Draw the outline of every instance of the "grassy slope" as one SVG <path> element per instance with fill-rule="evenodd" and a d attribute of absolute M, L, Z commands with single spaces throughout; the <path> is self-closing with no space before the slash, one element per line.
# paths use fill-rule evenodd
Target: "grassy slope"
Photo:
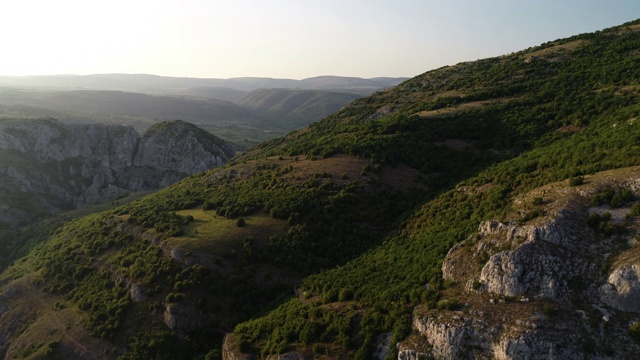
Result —
<path fill-rule="evenodd" d="M 24 261 L 2 276 L 4 285 L 21 274 L 42 274 L 43 289 L 54 294 L 67 294 L 64 299 L 87 314 L 83 327 L 127 350 L 128 357 L 219 354 L 221 342 L 210 343 L 244 319 L 255 318 L 234 328 L 239 348 L 265 354 L 280 353 L 295 348 L 336 357 L 369 357 L 376 335 L 390 331 L 398 341 L 408 334 L 411 310 L 415 305 L 437 301 L 442 283 L 439 272 L 442 258 L 451 245 L 472 233 L 481 219 L 498 218 L 508 210 L 510 196 L 550 182 L 607 169 L 638 164 L 639 64 L 640 35 L 632 30 L 619 29 L 563 40 L 513 55 L 467 63 L 432 71 L 410 80 L 396 88 L 361 99 L 328 118 L 305 129 L 268 143 L 236 160 L 235 165 L 196 176 L 122 208 L 70 222 Z M 164 308 L 176 303 L 210 322 L 191 331 L 177 328 L 178 333 L 191 335 L 179 343 L 161 322 Z M 215 236 L 231 240 L 241 231 L 231 225 L 235 218 L 246 216 L 249 232 L 256 218 L 278 235 L 261 238 L 261 230 L 232 245 L 203 249 L 203 243 L 216 244 Z M 126 290 L 132 284 L 143 287 L 148 300 L 133 304 Z M 301 283 L 302 297 L 293 299 L 290 289 L 300 277 L 312 274 Z M 524 62 L 533 51 L 543 58 Z M 191 255 L 206 266 L 190 263 Z M 179 247 L 189 245 L 189 255 Z M 565 45 L 580 40 L 580 46 Z"/>

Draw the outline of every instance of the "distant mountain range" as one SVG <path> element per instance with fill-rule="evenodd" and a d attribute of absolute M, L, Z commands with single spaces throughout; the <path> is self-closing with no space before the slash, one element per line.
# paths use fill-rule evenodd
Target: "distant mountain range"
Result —
<path fill-rule="evenodd" d="M 147 75 L 106 74 L 85 76 L 73 75 L 11 77 L 0 77 L 0 117 L 13 118 L 53 117 L 64 123 L 75 124 L 105 124 L 132 125 L 140 132 L 160 121 L 181 119 L 198 125 L 232 143 L 237 150 L 245 150 L 263 141 L 307 125 L 328 116 L 355 99 L 394 86 L 405 78 L 384 78 L 364 79 L 352 77 L 324 76 L 300 80 L 244 77 L 229 79 L 208 79 L 167 77 Z"/>
<path fill-rule="evenodd" d="M 366 79 L 356 77 L 324 76 L 313 77 L 300 80 L 253 77 L 240 77 L 227 79 L 205 78 L 170 77 L 142 74 L 96 74 L 92 75 L 62 75 L 11 77 L 0 77 L 0 86 L 29 86 L 93 90 L 109 90 L 158 94 L 187 95 L 199 94 L 197 96 L 213 97 L 232 101 L 238 98 L 238 91 L 247 92 L 258 89 L 271 88 L 305 89 L 310 90 L 322 90 L 353 93 L 365 96 L 377 91 L 397 85 L 408 78 L 400 78 L 382 77 Z M 208 96 L 214 93 L 216 96 Z"/>

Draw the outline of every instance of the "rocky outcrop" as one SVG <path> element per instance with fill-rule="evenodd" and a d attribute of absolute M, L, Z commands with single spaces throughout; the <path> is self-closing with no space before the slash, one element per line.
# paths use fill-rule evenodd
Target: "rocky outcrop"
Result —
<path fill-rule="evenodd" d="M 200 313 L 189 306 L 177 303 L 172 303 L 170 304 L 166 304 L 163 319 L 168 328 L 174 330 L 180 334 L 186 334 L 193 330 L 200 328 L 204 325 L 205 319 L 200 314 Z"/>
<path fill-rule="evenodd" d="M 147 297 L 145 293 L 145 289 L 144 286 L 136 284 L 131 284 L 130 291 L 129 289 L 130 295 L 130 297 L 133 302 L 142 302 L 147 300 Z"/>
<path fill-rule="evenodd" d="M 640 230 L 640 218 L 628 215 L 633 201 L 614 209 L 589 204 L 589 196 L 601 189 L 629 189 L 639 198 L 637 178 L 620 178 L 609 172 L 589 179 L 589 184 L 574 189 L 552 184 L 518 200 L 509 219 L 505 221 L 487 221 L 480 224 L 476 233 L 450 249 L 442 265 L 443 277 L 453 283 L 453 289 L 442 294 L 445 300 L 460 304 L 456 309 L 445 310 L 423 306 L 416 309 L 413 322 L 414 335 L 398 345 L 399 359 L 588 359 L 633 358 L 640 356 L 640 347 L 628 335 L 629 326 L 640 318 L 640 245 L 636 239 Z M 586 221 L 593 212 L 606 215 L 621 231 L 606 234 Z M 532 211 L 532 199 L 545 194 L 546 201 L 536 201 L 536 217 L 525 216 L 525 221 L 516 218 Z"/>
<path fill-rule="evenodd" d="M 583 217 L 569 212 L 560 212 L 553 215 L 553 220 L 541 225 L 530 225 L 518 226 L 514 224 L 501 224 L 496 231 L 486 232 L 487 224 L 480 224 L 479 237 L 496 236 L 502 239 L 503 247 L 511 248 L 492 255 L 482 269 L 479 278 L 485 290 L 491 293 L 512 297 L 523 296 L 552 299 L 558 301 L 566 301 L 573 291 L 569 285 L 572 279 L 585 273 L 594 271 L 593 265 L 583 259 L 584 249 L 579 249 L 578 242 L 587 243 L 593 235 L 581 230 L 583 226 Z"/>
<path fill-rule="evenodd" d="M 163 172 L 174 172 L 188 174 L 200 172 L 223 165 L 227 162 L 233 151 L 226 143 L 193 125 L 182 122 L 178 123 L 161 123 L 149 129 L 142 138 L 133 158 L 133 165 L 153 168 Z"/>
<path fill-rule="evenodd" d="M 583 325 L 579 315 L 575 314 L 571 317 L 566 317 L 561 321 L 552 321 L 542 316 L 533 315 L 526 319 L 508 320 L 499 323 L 495 323 L 476 313 L 470 316 L 461 311 L 454 314 L 442 314 L 425 317 L 415 317 L 413 327 L 418 333 L 421 341 L 428 344 L 422 351 L 415 349 L 416 338 L 409 346 L 403 342 L 399 348 L 399 359 L 406 360 L 431 358 L 442 359 L 550 359 L 582 359 L 584 354 L 584 340 L 576 329 L 582 329 Z"/>
<path fill-rule="evenodd" d="M 238 348 L 237 340 L 233 334 L 227 334 L 223 340 L 222 357 L 223 360 L 254 360 L 258 359 L 258 355 L 242 353 Z M 298 351 L 292 351 L 283 354 L 266 356 L 264 359 L 269 360 L 306 360 L 313 359 L 314 357 L 306 355 Z"/>
<path fill-rule="evenodd" d="M 615 309 L 630 312 L 640 312 L 640 258 L 636 263 L 615 268 L 610 274 L 606 284 L 602 285 L 600 289 L 600 298 L 603 303 Z"/>
<path fill-rule="evenodd" d="M 180 121 L 164 122 L 153 126 L 141 137 L 133 127 L 96 124 L 88 125 L 64 125 L 52 119 L 34 120 L 0 120 L 0 156 L 3 160 L 0 164 L 0 220 L 16 225 L 32 216 L 54 213 L 58 211 L 117 199 L 133 191 L 147 191 L 164 187 L 194 173 L 200 172 L 223 165 L 233 156 L 233 149 L 222 140 L 191 124 Z"/>
<path fill-rule="evenodd" d="M 255 360 L 257 357 L 251 354 L 244 354 L 239 351 L 236 342 L 235 338 L 232 334 L 228 334 L 224 337 L 222 351 L 222 356 L 223 360 Z"/>

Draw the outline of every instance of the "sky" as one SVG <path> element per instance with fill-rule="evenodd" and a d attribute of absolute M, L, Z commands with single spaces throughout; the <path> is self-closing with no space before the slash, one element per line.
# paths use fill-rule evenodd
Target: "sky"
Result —
<path fill-rule="evenodd" d="M 226 78 L 246 76 L 299 79 L 324 75 L 354 76 L 368 78 L 383 76 L 410 77 L 447 65 L 510 53 L 553 40 L 617 25 L 640 18 L 640 1 L 634 0 L 232 0 L 1 0 L 0 5 L 0 75 L 11 76 L 69 74 L 128 73 L 207 78 Z"/>

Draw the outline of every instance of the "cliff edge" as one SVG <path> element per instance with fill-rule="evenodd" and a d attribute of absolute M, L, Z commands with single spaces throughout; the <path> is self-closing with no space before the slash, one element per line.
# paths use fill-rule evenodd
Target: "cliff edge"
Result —
<path fill-rule="evenodd" d="M 0 190 L 0 221 L 16 226 L 37 217 L 96 203 L 115 200 L 131 192 L 155 190 L 166 186 L 194 173 L 201 172 L 223 165 L 234 155 L 234 150 L 227 143 L 194 125 L 181 121 L 162 122 L 152 127 L 141 137 L 133 127 L 96 124 L 88 125 L 64 125 L 53 119 L 31 120 L 0 120 Z"/>

